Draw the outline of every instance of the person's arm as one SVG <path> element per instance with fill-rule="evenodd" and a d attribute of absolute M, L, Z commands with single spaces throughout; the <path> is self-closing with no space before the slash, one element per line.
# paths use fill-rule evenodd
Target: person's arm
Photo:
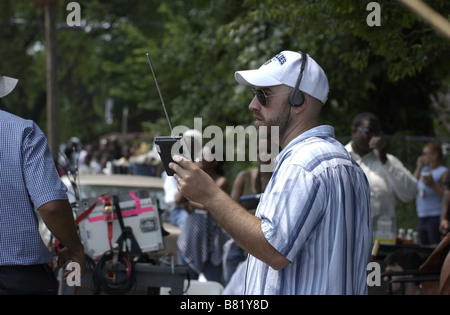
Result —
<path fill-rule="evenodd" d="M 240 172 L 239 172 L 232 186 L 231 196 L 233 200 L 239 203 L 239 202 L 244 190 L 245 179 L 245 175 L 247 171 L 242 171 Z"/>
<path fill-rule="evenodd" d="M 223 176 L 220 176 L 215 182 L 216 185 L 228 194 L 229 190 L 229 183 L 227 178 Z"/>
<path fill-rule="evenodd" d="M 441 217 L 439 229 L 442 234 L 444 234 L 448 233 L 449 229 L 449 223 L 450 209 L 449 211 L 450 205 L 450 189 L 446 188 L 444 191 L 442 204 L 441 213 Z"/>
<path fill-rule="evenodd" d="M 428 176 L 423 178 L 422 181 L 423 179 L 424 184 L 434 189 L 439 195 L 443 196 L 444 194 L 444 188 L 443 184 L 447 175 L 447 172 L 445 172 L 441 177 L 438 182 L 435 182 L 432 176 Z"/>
<path fill-rule="evenodd" d="M 195 207 L 192 205 L 191 204 L 188 199 L 185 198 L 178 190 L 175 196 L 175 204 L 177 208 L 180 208 L 186 210 L 189 214 L 192 213 L 192 212 Z"/>
<path fill-rule="evenodd" d="M 404 202 L 409 202 L 415 199 L 417 192 L 417 178 L 396 158 L 392 155 L 387 156 L 386 143 L 382 137 L 377 136 L 372 138 L 369 143 L 369 147 L 372 149 L 376 149 L 378 153 L 377 157 L 383 165 L 387 178 L 397 197 Z"/>
<path fill-rule="evenodd" d="M 243 194 L 246 181 L 246 177 L 249 176 L 251 179 L 251 173 L 249 170 L 246 170 L 239 172 L 233 184 L 231 195 L 232 199 L 237 202 L 237 203 L 242 204 L 240 200 Z M 247 212 L 248 212 L 254 216 L 256 212 L 256 208 L 251 208 L 253 209 L 246 208 Z"/>
<path fill-rule="evenodd" d="M 418 187 L 417 180 L 407 168 L 397 158 L 392 155 L 388 155 L 388 159 L 383 167 L 386 177 L 390 184 L 395 194 L 401 201 L 406 202 L 410 202 L 414 200 L 418 192 Z"/>
<path fill-rule="evenodd" d="M 266 239 L 261 228 L 261 220 L 247 212 L 244 208 L 232 199 L 228 194 L 215 184 L 211 177 L 194 164 L 176 155 L 173 160 L 177 163 L 171 163 L 170 167 L 176 172 L 175 177 L 177 179 L 179 191 L 187 198 L 198 205 L 197 206 L 208 210 L 216 220 L 243 249 L 266 263 L 274 269 L 280 269 L 289 264 L 289 260 L 279 253 Z"/>
<path fill-rule="evenodd" d="M 421 171 L 424 166 L 425 165 L 423 161 L 422 156 L 417 157 L 416 168 L 414 172 L 414 176 L 417 180 L 420 179 L 420 175 Z"/>
<path fill-rule="evenodd" d="M 222 191 L 213 195 L 211 199 L 205 203 L 205 207 L 209 210 L 216 220 L 244 250 L 250 253 L 257 258 L 266 263 L 275 270 L 282 269 L 291 262 L 278 252 L 267 240 L 261 228 L 261 220 L 250 213 L 226 194 Z"/>
<path fill-rule="evenodd" d="M 385 164 L 387 160 L 387 155 L 386 144 L 383 138 L 384 137 L 377 136 L 375 136 L 371 138 L 369 142 L 369 147 L 372 149 L 376 149 L 378 153 L 377 156 L 377 158 L 382 162 L 380 163 Z"/>
<path fill-rule="evenodd" d="M 81 276 L 85 271 L 85 261 L 84 250 L 80 240 L 79 240 L 71 207 L 67 199 L 67 191 L 58 174 L 45 135 L 34 122 L 26 130 L 22 147 L 23 172 L 28 193 L 34 205 L 38 210 L 41 217 L 47 227 L 50 231 L 66 248 L 60 251 L 58 262 L 60 268 L 65 261 L 72 260 L 80 264 Z"/>
<path fill-rule="evenodd" d="M 38 210 L 43 221 L 52 234 L 65 246 L 60 252 L 57 266 L 62 267 L 65 262 L 71 260 L 78 263 L 80 265 L 81 277 L 84 274 L 86 266 L 84 248 L 78 236 L 76 226 L 75 224 L 71 207 L 67 200 L 56 200 L 43 204 Z"/>

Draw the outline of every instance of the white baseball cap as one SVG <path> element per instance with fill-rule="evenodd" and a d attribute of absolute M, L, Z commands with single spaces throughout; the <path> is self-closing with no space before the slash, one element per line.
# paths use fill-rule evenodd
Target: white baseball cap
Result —
<path fill-rule="evenodd" d="M 0 98 L 1 98 L 9 94 L 15 87 L 18 81 L 18 79 L 13 78 L 1 75 L 0 76 Z"/>
<path fill-rule="evenodd" d="M 294 88 L 300 73 L 300 68 L 302 55 L 298 52 L 290 51 L 282 51 L 271 59 L 265 62 L 259 69 L 239 71 L 235 72 L 235 78 L 237 82 L 244 85 L 248 85 L 264 87 L 269 86 L 274 86 L 283 84 Z M 307 55 L 305 67 L 301 83 L 298 89 L 314 97 L 319 100 L 324 104 L 326 102 L 329 89 L 328 80 L 323 70 L 314 59 Z"/>

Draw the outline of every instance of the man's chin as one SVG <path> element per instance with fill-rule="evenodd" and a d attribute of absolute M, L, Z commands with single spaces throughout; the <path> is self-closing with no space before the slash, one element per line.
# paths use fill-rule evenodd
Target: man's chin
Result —
<path fill-rule="evenodd" d="M 259 128 L 263 126 L 267 126 L 266 125 L 262 120 L 255 120 L 254 124 L 256 128 Z"/>

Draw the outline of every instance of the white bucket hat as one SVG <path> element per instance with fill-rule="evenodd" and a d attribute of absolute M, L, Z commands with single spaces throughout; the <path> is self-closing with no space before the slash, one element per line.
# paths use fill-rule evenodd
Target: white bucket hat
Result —
<path fill-rule="evenodd" d="M 18 81 L 18 79 L 13 78 L 1 75 L 0 76 L 0 98 L 1 98 L 9 94 L 15 87 Z"/>
<path fill-rule="evenodd" d="M 245 85 L 260 86 L 258 87 L 274 86 L 283 84 L 294 88 L 300 73 L 301 55 L 299 52 L 289 51 L 282 51 L 271 59 L 265 62 L 259 69 L 239 71 L 235 72 L 235 78 L 238 83 Z M 316 61 L 308 55 L 306 59 L 306 63 L 301 83 L 298 89 L 314 97 L 319 100 L 324 104 L 326 102 L 329 89 L 328 80 L 322 68 L 318 65 Z"/>

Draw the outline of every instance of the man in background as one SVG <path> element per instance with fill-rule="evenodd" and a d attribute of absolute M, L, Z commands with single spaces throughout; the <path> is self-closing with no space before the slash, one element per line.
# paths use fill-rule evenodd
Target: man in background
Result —
<path fill-rule="evenodd" d="M 351 134 L 352 140 L 345 147 L 364 171 L 368 179 L 371 191 L 370 200 L 374 239 L 378 239 L 382 243 L 395 243 L 397 227 L 397 219 L 395 209 L 397 197 L 404 202 L 409 202 L 414 201 L 417 193 L 417 180 L 407 168 L 402 163 L 399 159 L 391 154 L 387 153 L 385 140 L 381 137 L 381 126 L 378 117 L 371 113 L 360 113 L 353 120 L 351 130 Z"/>

